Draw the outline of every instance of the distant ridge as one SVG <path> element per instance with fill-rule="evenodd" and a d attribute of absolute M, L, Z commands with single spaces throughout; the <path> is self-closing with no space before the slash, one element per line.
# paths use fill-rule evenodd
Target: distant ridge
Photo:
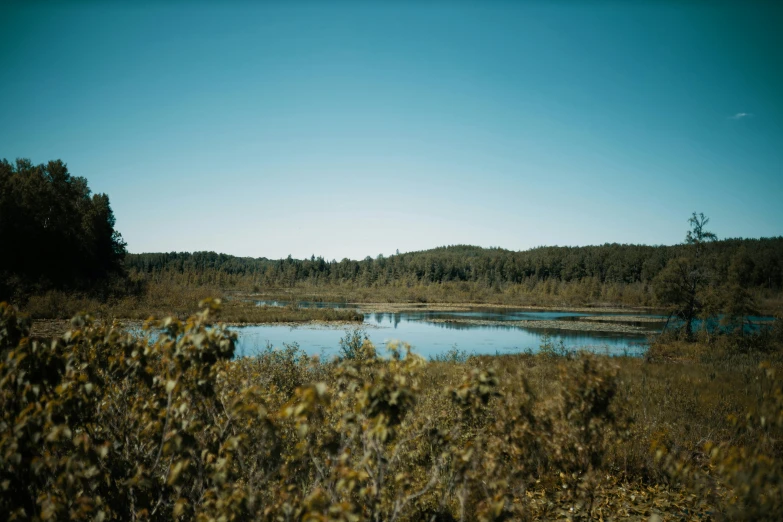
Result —
<path fill-rule="evenodd" d="M 127 254 L 125 261 L 127 269 L 143 272 L 170 270 L 179 272 L 212 270 L 232 274 L 262 276 L 270 283 L 315 280 L 364 284 L 389 284 L 403 280 L 415 283 L 440 283 L 458 281 L 481 282 L 488 284 L 519 283 L 529 280 L 579 281 L 590 277 L 598 282 L 647 283 L 653 280 L 669 260 L 684 253 L 684 245 L 659 246 L 608 243 L 600 246 L 543 246 L 521 251 L 465 245 L 452 245 L 376 258 L 367 257 L 362 260 L 327 261 L 321 257 L 278 259 L 239 257 L 212 252 Z M 709 244 L 705 251 L 713 272 L 718 277 L 725 277 L 732 262 L 743 262 L 750 286 L 779 289 L 783 283 L 783 236 L 756 239 L 726 239 Z"/>

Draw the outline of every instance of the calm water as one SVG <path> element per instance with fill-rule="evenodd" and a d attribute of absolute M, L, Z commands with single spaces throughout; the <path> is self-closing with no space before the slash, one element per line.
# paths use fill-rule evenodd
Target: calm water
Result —
<path fill-rule="evenodd" d="M 516 326 L 492 326 L 446 323 L 430 323 L 422 320 L 429 318 L 460 318 L 503 321 L 532 320 L 574 320 L 582 316 L 607 315 L 623 315 L 615 313 L 587 313 L 497 309 L 479 309 L 481 310 L 456 312 L 428 311 L 365 314 L 364 329 L 376 348 L 382 349 L 389 341 L 398 340 L 410 343 L 416 353 L 428 358 L 441 354 L 455 347 L 470 354 L 503 354 L 537 350 L 546 333 L 555 344 L 561 341 L 569 349 L 586 349 L 614 355 L 640 355 L 646 347 L 646 334 L 625 334 L 547 329 L 524 328 Z M 270 344 L 276 347 L 296 342 L 308 354 L 328 357 L 339 354 L 339 339 L 345 335 L 345 329 L 314 328 L 310 326 L 296 327 L 266 325 L 236 328 L 240 335 L 238 353 L 250 356 Z M 639 325 L 651 332 L 659 331 L 662 324 L 644 323 Z M 335 306 L 329 303 L 300 303 L 302 307 L 315 306 L 322 307 Z M 258 304 L 279 307 L 288 303 L 265 301 Z M 337 306 L 352 308 L 341 304 Z"/>

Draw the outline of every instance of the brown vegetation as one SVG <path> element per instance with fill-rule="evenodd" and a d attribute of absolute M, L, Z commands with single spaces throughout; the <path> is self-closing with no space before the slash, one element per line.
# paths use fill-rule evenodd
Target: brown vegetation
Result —
<path fill-rule="evenodd" d="M 150 284 L 142 295 L 128 295 L 101 300 L 84 295 L 77 295 L 56 290 L 52 290 L 40 295 L 29 296 L 24 306 L 25 312 L 35 319 L 64 319 L 89 311 L 96 317 L 110 322 L 114 319 L 144 320 L 152 316 L 174 316 L 184 320 L 192 310 L 192 304 L 209 297 L 211 291 L 216 295 L 223 295 L 218 289 L 210 287 L 182 287 L 169 283 Z M 300 308 L 294 305 L 285 307 L 256 306 L 255 301 L 244 298 L 232 299 L 223 300 L 222 317 L 226 322 L 239 324 L 286 323 L 299 323 L 315 321 L 340 322 L 363 322 L 363 314 L 354 309 Z"/>
<path fill-rule="evenodd" d="M 671 357 L 681 345 L 665 342 L 653 347 L 646 359 L 547 354 L 468 358 L 466 362 L 426 362 L 401 345 L 383 359 L 359 336 L 345 338 L 342 361 L 317 361 L 293 347 L 266 351 L 253 358 L 233 359 L 234 334 L 213 322 L 217 302 L 206 302 L 202 312 L 185 320 L 149 321 L 146 337 L 134 336 L 111 324 L 95 325 L 88 316 L 76 316 L 68 333 L 50 342 L 32 341 L 27 335 L 29 322 L 5 304 L 0 310 L 0 511 L 10 519 L 223 520 L 502 520 L 630 518 L 779 520 L 783 514 L 781 439 L 783 432 L 783 379 L 781 375 L 781 324 L 759 335 L 713 336 L 688 345 L 686 358 Z"/>
<path fill-rule="evenodd" d="M 650 333 L 650 330 L 635 326 L 623 324 L 611 323 L 590 323 L 577 321 L 555 320 L 523 320 L 513 321 L 491 320 L 485 320 L 462 318 L 454 317 L 456 318 L 430 318 L 424 319 L 424 321 L 434 323 L 444 323 L 468 325 L 495 326 L 511 326 L 552 330 L 579 331 L 586 331 L 616 333 L 637 334 L 641 335 Z"/>
<path fill-rule="evenodd" d="M 720 291 L 711 296 L 709 306 L 723 305 L 724 297 L 735 304 L 740 293 L 747 292 L 761 312 L 773 313 L 781 298 L 783 238 L 704 240 L 712 237 L 708 231 L 694 229 L 693 224 L 704 225 L 708 218 L 694 215 L 685 245 L 655 246 L 609 244 L 584 247 L 544 247 L 518 252 L 461 245 L 362 260 L 327 261 L 321 258 L 293 259 L 240 258 L 212 252 L 131 254 L 126 257 L 126 264 L 132 279 L 157 283 L 167 281 L 183 286 L 214 286 L 227 292 L 260 293 L 275 299 L 343 302 L 448 303 L 488 303 L 521 306 L 577 306 L 670 307 L 683 297 L 664 290 L 671 282 L 671 264 L 694 257 L 694 250 L 704 251 L 697 262 L 689 263 L 699 270 L 701 287 Z"/>

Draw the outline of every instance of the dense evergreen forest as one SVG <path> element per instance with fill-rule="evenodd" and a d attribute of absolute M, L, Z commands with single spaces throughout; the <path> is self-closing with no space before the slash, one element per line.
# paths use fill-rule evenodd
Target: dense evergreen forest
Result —
<path fill-rule="evenodd" d="M 606 244 L 599 246 L 573 247 L 541 247 L 519 252 L 496 248 L 486 249 L 479 247 L 460 245 L 436 248 L 431 250 L 360 260 L 327 261 L 322 258 L 270 260 L 265 258 L 243 258 L 211 252 L 130 254 L 125 257 L 126 268 L 139 275 L 171 272 L 192 275 L 193 279 L 214 282 L 250 279 L 259 286 L 292 286 L 298 283 L 321 285 L 350 283 L 355 285 L 376 286 L 404 283 L 413 285 L 456 282 L 476 283 L 488 287 L 550 280 L 567 282 L 588 280 L 597 283 L 652 283 L 671 260 L 683 256 L 688 245 L 657 246 Z M 783 237 L 756 239 L 729 239 L 706 244 L 704 257 L 717 280 L 727 280 L 733 267 L 742 269 L 744 285 L 778 291 L 783 283 Z"/>

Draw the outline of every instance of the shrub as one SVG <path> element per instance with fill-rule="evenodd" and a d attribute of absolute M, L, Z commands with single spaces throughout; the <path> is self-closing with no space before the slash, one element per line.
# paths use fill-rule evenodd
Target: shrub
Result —
<path fill-rule="evenodd" d="M 468 360 L 470 356 L 467 351 L 458 349 L 455 343 L 449 350 L 442 353 L 439 353 L 431 357 L 432 361 L 440 362 L 455 363 L 464 363 Z"/>
<path fill-rule="evenodd" d="M 375 355 L 375 351 L 365 331 L 359 327 L 352 329 L 347 329 L 344 336 L 339 341 L 339 345 L 341 358 L 350 360 L 357 359 L 373 358 Z"/>
<path fill-rule="evenodd" d="M 554 358 L 547 355 L 472 357 L 461 363 L 428 364 L 405 344 L 390 344 L 390 357 L 379 357 L 363 332 L 351 330 L 344 341 L 349 357 L 325 363 L 307 356 L 295 345 L 268 349 L 256 357 L 234 358 L 235 335 L 215 320 L 220 302 L 204 301 L 202 311 L 186 319 L 149 320 L 141 334 L 129 334 L 119 323 L 98 325 L 87 314 L 74 317 L 69 331 L 48 343 L 29 339 L 30 322 L 5 303 L 0 307 L 0 511 L 9 519 L 137 520 L 145 519 L 353 521 L 586 519 L 616 517 L 736 518 L 779 519 L 783 515 L 780 448 L 783 432 L 783 385 L 773 364 L 724 374 L 751 384 L 721 409 L 697 407 L 712 386 L 724 391 L 722 378 L 710 377 L 701 398 L 693 395 L 694 369 L 619 360 L 583 353 Z M 717 419 L 710 437 L 689 438 L 683 424 L 712 416 Z M 737 401 L 747 396 L 753 409 Z"/>

